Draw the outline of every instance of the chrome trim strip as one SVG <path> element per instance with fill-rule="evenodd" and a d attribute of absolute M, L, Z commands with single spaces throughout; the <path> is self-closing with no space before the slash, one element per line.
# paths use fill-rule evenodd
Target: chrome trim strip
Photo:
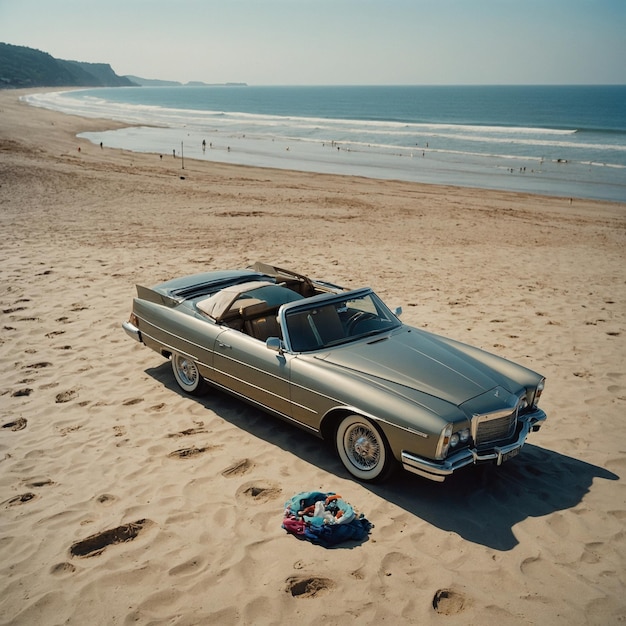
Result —
<path fill-rule="evenodd" d="M 239 398 L 249 404 L 257 407 L 286 421 L 291 422 L 296 425 L 315 434 L 319 435 L 320 431 L 313 427 L 291 417 L 264 404 L 254 400 L 221 384 L 211 380 L 206 381 L 212 386 L 221 389 L 231 395 Z"/>
<path fill-rule="evenodd" d="M 169 344 L 165 343 L 161 340 L 156 338 L 148 333 L 144 331 L 140 331 L 142 335 L 144 335 L 149 338 L 155 343 L 161 346 L 163 350 L 164 350 L 184 356 L 192 360 L 198 364 L 210 370 L 214 369 L 213 367 L 204 362 L 199 360 L 196 356 L 184 351 Z M 163 331 L 172 336 L 177 337 L 171 333 Z M 191 345 L 197 345 L 196 343 Z"/>
<path fill-rule="evenodd" d="M 255 389 L 278 399 L 286 401 L 291 404 L 290 399 L 275 393 L 266 388 L 255 385 L 250 382 L 234 376 L 223 371 L 219 370 L 221 375 L 226 378 L 234 382 L 236 385 Z M 214 371 L 218 371 L 214 366 L 212 369 Z M 248 396 L 241 396 L 244 397 Z"/>
<path fill-rule="evenodd" d="M 323 419 L 331 412 L 342 410 L 348 411 L 368 418 L 374 421 L 386 424 L 392 427 L 426 439 L 430 437 L 429 434 L 407 427 L 397 424 L 356 407 L 349 405 L 340 405 L 338 404 L 330 409 L 324 414 Z"/>
<path fill-rule="evenodd" d="M 295 401 L 290 400 L 290 404 L 295 407 L 297 407 L 314 415 L 319 415 L 319 412 L 315 410 L 308 406 L 303 405 L 299 403 L 293 402 Z"/>
<path fill-rule="evenodd" d="M 153 323 L 148 321 L 144 318 L 137 318 L 156 328 L 168 336 L 204 350 L 209 350 L 214 353 L 212 349 L 205 345 L 201 345 L 182 337 Z M 193 355 L 183 352 L 179 349 L 174 347 L 169 344 L 165 343 L 161 340 L 157 339 L 152 335 L 142 330 L 141 332 L 152 338 L 156 342 L 173 351 L 186 356 L 192 357 Z"/>
<path fill-rule="evenodd" d="M 289 380 L 276 375 L 253 365 L 248 362 L 233 358 L 229 356 L 224 352 L 219 352 L 213 351 L 213 354 L 244 367 L 250 369 L 277 380 L 277 381 L 289 383 Z M 231 375 L 224 371 L 213 366 L 213 371 L 219 371 L 220 373 L 240 382 L 248 386 L 256 387 L 256 386 L 245 380 Z M 266 389 L 259 387 L 258 388 L 266 392 Z"/>

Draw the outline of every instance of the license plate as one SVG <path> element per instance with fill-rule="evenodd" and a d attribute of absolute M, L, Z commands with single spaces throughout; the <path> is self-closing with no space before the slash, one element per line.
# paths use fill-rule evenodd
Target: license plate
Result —
<path fill-rule="evenodd" d="M 506 453 L 501 455 L 501 458 L 500 463 L 503 463 L 517 456 L 522 448 L 515 448 Z"/>

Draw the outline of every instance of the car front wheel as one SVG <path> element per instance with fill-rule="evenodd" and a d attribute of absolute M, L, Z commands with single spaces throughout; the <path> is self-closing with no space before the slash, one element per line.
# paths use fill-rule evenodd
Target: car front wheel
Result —
<path fill-rule="evenodd" d="M 171 364 L 174 376 L 179 386 L 187 393 L 193 395 L 202 395 L 206 389 L 205 382 L 200 373 L 195 362 L 190 358 L 174 353 L 171 357 Z"/>
<path fill-rule="evenodd" d="M 346 417 L 341 421 L 336 432 L 336 446 L 339 457 L 348 472 L 361 481 L 372 482 L 380 481 L 388 477 L 394 468 L 394 460 L 384 436 L 372 421 L 362 416 L 353 414 Z"/>

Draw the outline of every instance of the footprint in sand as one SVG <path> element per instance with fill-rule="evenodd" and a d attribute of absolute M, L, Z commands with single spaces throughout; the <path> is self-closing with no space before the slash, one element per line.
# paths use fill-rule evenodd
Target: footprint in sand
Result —
<path fill-rule="evenodd" d="M 175 566 L 171 568 L 167 573 L 171 576 L 182 576 L 196 573 L 198 571 L 205 566 L 205 559 L 199 556 L 197 556 L 185 562 Z"/>
<path fill-rule="evenodd" d="M 585 544 L 583 552 L 581 556 L 581 561 L 585 563 L 592 564 L 596 564 L 602 562 L 602 556 L 601 556 L 604 551 L 605 545 L 603 542 L 593 542 Z"/>
<path fill-rule="evenodd" d="M 67 390 L 56 395 L 55 399 L 55 403 L 65 403 L 70 401 L 79 396 L 77 390 Z"/>
<path fill-rule="evenodd" d="M 331 590 L 335 587 L 335 582 L 329 578 L 310 576 L 292 576 L 287 579 L 285 591 L 294 597 L 301 598 L 314 598 L 324 594 Z"/>
<path fill-rule="evenodd" d="M 545 571 L 545 563 L 540 555 L 535 557 L 528 557 L 523 560 L 520 565 L 520 570 L 524 576 L 527 576 L 531 578 L 538 576 L 541 572 Z"/>
<path fill-rule="evenodd" d="M 28 502 L 36 498 L 36 493 L 28 492 L 11 498 L 4 503 L 7 508 L 20 505 Z"/>
<path fill-rule="evenodd" d="M 108 506 L 112 504 L 117 500 L 117 497 L 111 494 L 105 494 L 107 493 L 99 495 L 95 498 L 98 503 L 104 506 Z"/>
<path fill-rule="evenodd" d="M 133 540 L 147 527 L 153 523 L 149 520 L 145 519 L 140 520 L 98 533 L 90 536 L 83 540 L 73 543 L 70 549 L 71 556 L 88 557 L 95 556 L 101 554 L 108 546 L 116 544 L 128 542 Z"/>
<path fill-rule="evenodd" d="M 24 397 L 28 396 L 33 392 L 33 388 L 24 388 L 16 391 L 11 394 L 12 397 Z"/>
<path fill-rule="evenodd" d="M 40 369 L 53 366 L 52 365 L 52 363 L 48 362 L 39 362 L 31 364 L 22 367 L 22 369 Z"/>
<path fill-rule="evenodd" d="M 65 333 L 66 332 L 62 330 L 58 330 L 56 331 L 52 331 L 46 334 L 45 336 L 48 338 L 52 338 L 54 337 Z"/>
<path fill-rule="evenodd" d="M 2 429 L 7 429 L 13 431 L 19 431 L 25 429 L 28 421 L 25 418 L 21 417 L 6 423 L 2 425 Z"/>
<path fill-rule="evenodd" d="M 56 484 L 55 482 L 50 479 L 44 479 L 40 480 L 32 480 L 29 482 L 25 483 L 26 486 L 30 488 L 39 488 L 47 486 L 52 486 Z"/>
<path fill-rule="evenodd" d="M 125 406 L 132 406 L 141 403 L 143 400 L 143 398 L 134 398 L 132 399 L 126 400 L 122 403 L 124 407 Z"/>
<path fill-rule="evenodd" d="M 59 431 L 61 436 L 64 437 L 73 432 L 80 430 L 82 427 L 82 425 L 78 425 L 74 426 L 66 427 L 60 429 Z"/>
<path fill-rule="evenodd" d="M 70 574 L 76 572 L 76 567 L 72 564 L 68 562 L 63 562 L 55 565 L 50 568 L 50 573 L 54 576 L 61 576 Z"/>
<path fill-rule="evenodd" d="M 277 484 L 269 482 L 265 483 L 261 481 L 256 481 L 243 484 L 238 489 L 236 493 L 237 499 L 247 501 L 252 500 L 256 502 L 266 502 L 275 499 L 280 496 L 282 490 Z"/>
<path fill-rule="evenodd" d="M 209 432 L 205 428 L 199 427 L 193 427 L 176 433 L 172 433 L 168 434 L 169 439 L 170 438 L 183 437 L 188 436 L 205 433 Z"/>
<path fill-rule="evenodd" d="M 213 450 L 217 448 L 217 446 L 209 447 L 196 447 L 195 445 L 188 448 L 179 449 L 168 454 L 168 457 L 172 458 L 176 458 L 185 459 L 194 457 L 204 453 L 208 451 Z"/>
<path fill-rule="evenodd" d="M 457 614 L 466 609 L 469 604 L 468 599 L 461 593 L 451 589 L 440 589 L 435 594 L 432 603 L 434 609 L 438 614 L 449 615 Z"/>
<path fill-rule="evenodd" d="M 249 459 L 245 458 L 235 462 L 229 466 L 221 472 L 221 475 L 225 477 L 235 476 L 239 476 L 244 474 L 250 471 L 254 467 L 254 463 Z"/>

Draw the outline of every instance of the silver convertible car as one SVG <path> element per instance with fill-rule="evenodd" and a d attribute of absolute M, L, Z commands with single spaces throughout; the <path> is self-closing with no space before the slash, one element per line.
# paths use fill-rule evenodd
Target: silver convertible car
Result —
<path fill-rule="evenodd" d="M 127 334 L 170 360 L 175 379 L 184 392 L 196 395 L 204 392 L 207 382 L 326 439 L 334 442 L 340 460 L 351 475 L 362 481 L 381 481 L 398 466 L 437 482 L 466 466 L 482 463 L 499 465 L 517 455 L 531 431 L 538 431 L 547 416 L 537 405 L 545 384 L 542 375 L 480 349 L 402 324 L 399 309 L 393 313 L 370 288 L 350 290 L 261 262 L 247 269 L 203 273 L 164 282 L 149 289 L 138 285 L 129 321 L 122 323 Z"/>

